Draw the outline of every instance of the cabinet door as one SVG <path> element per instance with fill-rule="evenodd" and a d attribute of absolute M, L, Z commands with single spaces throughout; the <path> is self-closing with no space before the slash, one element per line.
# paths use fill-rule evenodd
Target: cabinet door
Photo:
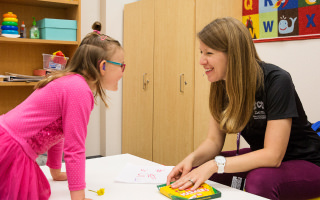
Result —
<path fill-rule="evenodd" d="M 125 5 L 124 12 L 124 39 L 125 61 L 127 65 L 123 78 L 123 110 L 122 143 L 122 153 L 129 153 L 152 161 L 152 146 L 153 100 L 153 58 L 154 36 L 154 0 L 142 0 L 137 2 Z M 144 80 L 146 84 L 142 84 Z"/>
<path fill-rule="evenodd" d="M 153 146 L 153 161 L 167 165 L 175 165 L 179 162 L 186 156 L 193 151 L 193 119 L 194 89 L 194 72 L 195 16 L 195 0 L 155 0 L 155 35 L 154 70 L 154 113 Z"/>
<path fill-rule="evenodd" d="M 199 63 L 200 56 L 199 47 L 199 41 L 200 40 L 196 39 L 195 52 L 195 107 L 194 130 L 194 148 L 196 149 L 206 137 L 208 132 L 210 115 L 209 106 L 209 101 L 210 83 L 207 79 L 207 77 L 204 73 L 204 69 Z M 215 19 L 221 17 L 228 17 L 228 16 L 236 18 L 241 21 L 242 13 L 242 1 L 226 0 L 223 1 L 219 0 L 196 0 L 196 33 L 198 33 L 202 28 Z M 223 151 L 228 150 L 234 150 L 236 147 L 236 134 L 228 134 L 226 140 Z"/>

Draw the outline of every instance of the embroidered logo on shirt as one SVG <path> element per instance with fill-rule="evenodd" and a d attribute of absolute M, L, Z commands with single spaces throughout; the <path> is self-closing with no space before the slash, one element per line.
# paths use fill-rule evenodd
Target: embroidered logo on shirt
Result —
<path fill-rule="evenodd" d="M 263 101 L 259 101 L 255 102 L 254 106 L 254 110 L 253 119 L 266 119 L 266 114 L 264 109 L 264 105 Z"/>

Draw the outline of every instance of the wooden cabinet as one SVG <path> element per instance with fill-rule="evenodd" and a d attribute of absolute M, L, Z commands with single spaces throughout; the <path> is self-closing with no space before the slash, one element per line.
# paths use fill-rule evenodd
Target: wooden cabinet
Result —
<path fill-rule="evenodd" d="M 137 2 L 125 5 L 124 12 L 124 38 L 125 60 L 127 65 L 123 80 L 123 111 L 122 142 L 122 153 L 129 153 L 149 160 L 153 160 L 153 97 L 153 88 L 154 42 L 154 0 L 142 0 Z"/>
<path fill-rule="evenodd" d="M 126 54 L 125 59 L 128 66 L 124 75 L 123 82 L 123 108 L 122 153 L 130 153 L 160 163 L 168 165 L 173 165 L 193 150 L 193 108 L 194 50 L 194 40 L 195 36 L 194 28 L 195 22 L 194 15 L 188 15 L 190 13 L 194 14 L 194 0 L 180 0 L 176 1 L 166 0 L 142 0 L 138 2 L 126 5 L 124 12 L 124 46 Z"/>
<path fill-rule="evenodd" d="M 195 0 L 155 0 L 155 14 L 154 63 L 154 81 L 153 85 L 154 89 L 154 99 L 153 142 L 153 161 L 167 165 L 173 165 L 180 161 L 187 155 L 193 151 L 193 137 L 194 75 L 194 71 L 195 19 L 194 14 L 195 4 Z"/>
<path fill-rule="evenodd" d="M 227 4 L 216 1 L 190 0 L 143 0 L 125 5 L 124 14 L 124 39 L 125 59 L 127 66 L 123 81 L 123 115 L 122 138 L 122 153 L 128 153 L 166 165 L 175 165 L 196 148 L 205 137 L 208 131 L 209 112 L 208 105 L 209 83 L 203 75 L 203 69 L 199 64 L 199 49 L 196 34 L 200 29 L 228 8 L 219 9 L 213 6 L 223 6 Z M 226 149 L 235 149 L 236 142 L 228 138 L 231 146 Z M 240 6 L 231 11 L 225 11 L 228 13 L 237 12 L 241 14 L 241 1 Z M 219 14 L 212 14 L 217 9 Z M 235 1 L 228 0 L 229 4 Z M 202 12 L 210 12 L 205 14 Z"/>
<path fill-rule="evenodd" d="M 17 15 L 19 27 L 22 21 L 24 21 L 26 25 L 27 38 L 10 38 L 0 37 L 0 74 L 4 74 L 6 72 L 16 73 L 28 75 L 32 75 L 34 69 L 40 69 L 43 65 L 42 53 L 50 54 L 58 50 L 64 51 L 65 55 L 71 58 L 77 48 L 81 38 L 80 32 L 81 28 L 80 23 L 81 25 L 80 16 L 81 18 L 80 7 L 81 1 L 57 0 L 0 0 L 0 5 L 1 21 L 2 23 L 2 15 L 8 12 L 12 12 Z M 29 39 L 29 31 L 32 25 L 33 17 L 35 17 L 37 21 L 46 18 L 64 19 L 77 20 L 77 41 L 61 41 L 53 40 Z M 20 83 L 0 82 L 0 92 L 1 96 L 0 101 L 0 114 L 3 114 L 10 110 L 25 99 L 33 90 L 33 86 L 37 83 Z"/>

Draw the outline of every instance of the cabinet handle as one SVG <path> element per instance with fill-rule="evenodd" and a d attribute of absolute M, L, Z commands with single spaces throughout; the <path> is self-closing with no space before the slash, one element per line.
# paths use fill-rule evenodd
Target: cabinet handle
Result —
<path fill-rule="evenodd" d="M 183 93 L 184 93 L 184 74 L 180 74 L 180 92 Z"/>
<path fill-rule="evenodd" d="M 147 85 L 149 82 L 149 80 L 147 78 L 147 73 L 144 73 L 143 76 L 143 90 L 146 90 L 147 89 Z"/>

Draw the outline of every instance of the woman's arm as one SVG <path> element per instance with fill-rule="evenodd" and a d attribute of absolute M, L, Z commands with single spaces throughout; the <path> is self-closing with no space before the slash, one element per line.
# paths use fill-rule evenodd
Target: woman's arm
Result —
<path fill-rule="evenodd" d="M 221 132 L 218 124 L 212 117 L 210 121 L 209 131 L 208 135 L 206 139 L 194 152 L 190 154 L 182 161 L 176 166 L 173 169 L 170 173 L 167 178 L 167 185 L 169 185 L 172 181 L 176 181 L 180 179 L 182 177 L 189 173 L 192 168 L 193 167 L 198 166 L 209 160 L 211 160 L 215 155 L 219 154 L 223 146 L 223 145 L 225 138 L 225 133 Z"/>
<path fill-rule="evenodd" d="M 268 121 L 266 131 L 265 137 L 264 148 L 259 150 L 242 155 L 231 157 L 226 158 L 226 162 L 224 170 L 225 173 L 230 173 L 243 172 L 262 167 L 278 167 L 281 163 L 286 151 L 289 139 L 292 121 L 290 117 L 289 119 L 274 120 Z M 192 186 L 191 179 L 194 184 L 191 190 L 197 189 L 203 182 L 207 180 L 215 173 L 217 173 L 218 168 L 214 160 L 209 160 L 200 166 L 184 176 L 173 184 L 172 183 L 172 188 L 178 188 L 182 190 Z M 198 151 L 198 156 L 204 156 L 202 151 Z M 216 153 L 212 151 L 211 153 Z"/>
<path fill-rule="evenodd" d="M 220 127 L 217 121 L 211 116 L 210 120 L 209 129 L 207 137 L 201 144 L 192 154 L 194 158 L 193 167 L 198 166 L 212 159 L 221 152 L 222 149 L 225 141 L 226 134 L 222 131 L 221 132 Z"/>
<path fill-rule="evenodd" d="M 266 131 L 264 143 L 264 148 L 259 150 L 242 155 L 226 158 L 225 172 L 228 173 L 243 172 L 262 167 L 278 167 L 280 166 L 286 151 L 289 140 L 291 129 L 292 120 L 290 117 L 289 119 L 271 120 L 267 122 L 267 126 Z"/>

